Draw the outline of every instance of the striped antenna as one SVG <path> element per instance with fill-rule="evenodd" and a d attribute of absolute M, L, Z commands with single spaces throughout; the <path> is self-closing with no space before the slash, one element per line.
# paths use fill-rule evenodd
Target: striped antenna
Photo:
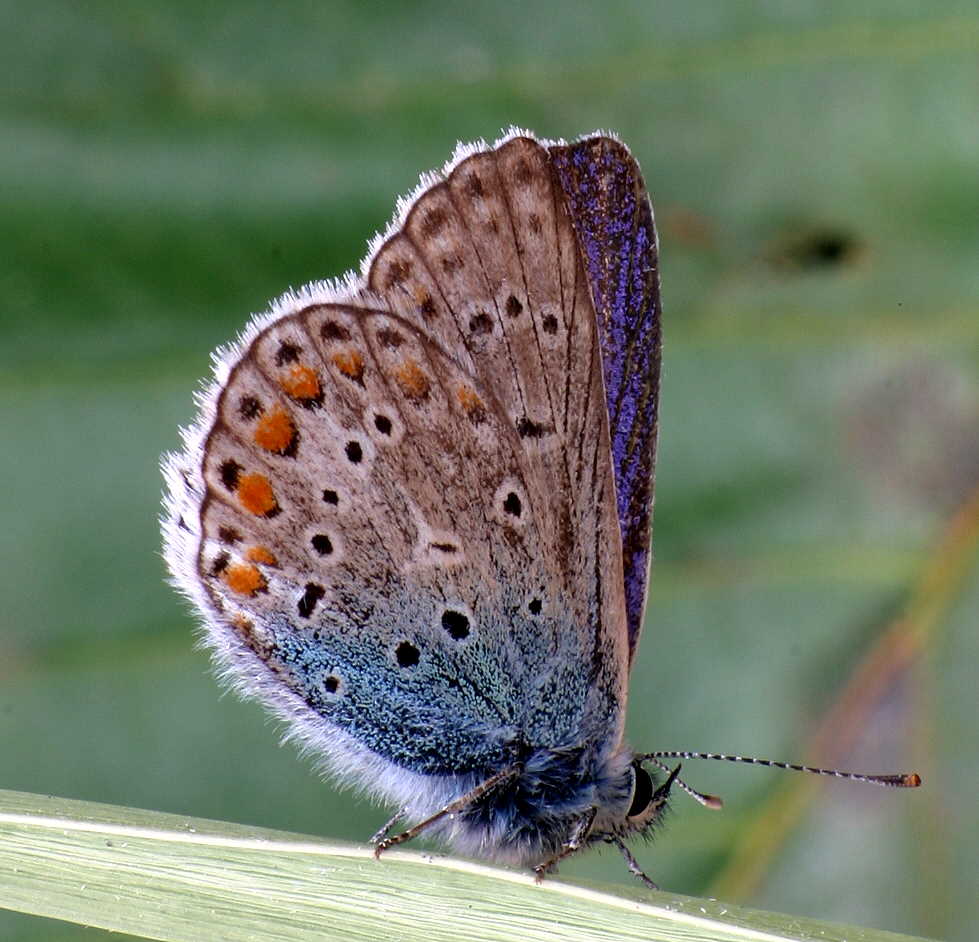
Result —
<path fill-rule="evenodd" d="M 692 798 L 705 807 L 715 810 L 720 810 L 723 806 L 723 800 L 717 796 L 699 792 L 690 786 L 676 775 L 673 775 L 673 782 Z M 642 759 L 653 763 L 663 771 L 672 775 L 673 771 L 663 762 L 649 755 L 643 755 Z M 679 766 L 676 771 L 678 774 Z"/>
<path fill-rule="evenodd" d="M 651 761 L 660 766 L 660 760 L 669 759 L 692 759 L 715 760 L 750 764 L 827 776 L 873 784 L 888 787 L 915 788 L 921 785 L 921 777 L 916 773 L 876 774 L 867 774 L 812 767 L 749 757 L 710 753 L 683 751 L 657 751 L 636 756 L 641 761 Z M 700 796 L 698 792 L 694 797 L 699 800 L 713 796 Z M 691 795 L 694 790 L 685 788 Z"/>

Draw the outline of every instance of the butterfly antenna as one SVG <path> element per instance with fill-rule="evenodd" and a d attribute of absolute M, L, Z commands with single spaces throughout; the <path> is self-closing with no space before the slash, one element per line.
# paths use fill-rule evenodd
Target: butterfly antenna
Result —
<path fill-rule="evenodd" d="M 757 765 L 869 783 L 886 787 L 914 788 L 921 785 L 921 777 L 916 773 L 876 774 L 867 774 L 820 768 L 749 757 L 699 752 L 679 751 L 657 751 L 637 757 L 643 760 L 651 761 L 664 768 L 660 761 L 664 759 L 693 759 L 716 760 Z M 700 795 L 679 782 L 682 788 L 695 797 Z"/>
<path fill-rule="evenodd" d="M 713 810 L 720 810 L 723 806 L 723 800 L 717 796 L 702 793 L 691 787 L 681 779 L 674 775 L 673 783 L 695 800 L 702 805 Z M 643 759 L 651 762 L 664 772 L 672 775 L 672 770 L 663 762 L 653 756 L 647 755 Z"/>

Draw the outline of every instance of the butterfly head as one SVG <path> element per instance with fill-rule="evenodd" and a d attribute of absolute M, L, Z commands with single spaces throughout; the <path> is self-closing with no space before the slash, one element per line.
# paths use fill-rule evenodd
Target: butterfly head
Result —
<path fill-rule="evenodd" d="M 590 841 L 627 837 L 650 832 L 661 820 L 667 806 L 671 788 L 679 771 L 679 767 L 662 783 L 643 766 L 641 757 L 637 756 L 631 762 L 623 774 L 623 794 L 628 800 L 609 803 L 599 808 L 589 834 Z"/>
<path fill-rule="evenodd" d="M 641 761 L 636 759 L 631 766 L 634 776 L 634 784 L 632 802 L 626 814 L 626 825 L 630 831 L 644 831 L 657 822 L 666 807 L 671 787 L 679 770 L 679 766 L 662 784 L 657 784 L 648 771 L 642 766 Z"/>

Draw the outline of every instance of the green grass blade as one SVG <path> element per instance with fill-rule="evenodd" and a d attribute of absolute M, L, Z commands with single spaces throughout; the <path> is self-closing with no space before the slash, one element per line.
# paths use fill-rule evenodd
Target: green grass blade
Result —
<path fill-rule="evenodd" d="M 779 940 L 890 942 L 911 938 L 874 930 L 847 928 L 777 914 L 731 908 L 719 902 L 637 890 L 629 895 L 614 895 L 550 880 L 538 888 L 530 875 L 410 852 L 393 852 L 377 863 L 368 848 L 225 823 L 9 791 L 0 791 L 0 905 L 17 910 L 160 940 L 309 940 L 313 939 L 494 940 L 706 940 L 748 942 Z"/>

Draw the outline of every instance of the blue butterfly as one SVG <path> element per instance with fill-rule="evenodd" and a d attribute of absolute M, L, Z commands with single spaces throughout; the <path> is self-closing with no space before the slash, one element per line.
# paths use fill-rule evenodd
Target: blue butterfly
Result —
<path fill-rule="evenodd" d="M 185 434 L 183 452 L 167 457 L 166 557 L 176 584 L 197 607 L 219 669 L 234 686 L 264 702 L 331 773 L 394 806 L 398 814 L 375 838 L 378 852 L 426 830 L 465 854 L 534 867 L 540 877 L 567 855 L 601 840 L 618 846 L 632 871 L 650 885 L 624 841 L 655 826 L 678 779 L 661 760 L 696 753 L 636 753 L 623 739 L 629 672 L 639 640 L 647 591 L 660 362 L 660 310 L 657 239 L 649 198 L 637 163 L 622 142 L 601 134 L 571 144 L 543 142 L 516 130 L 495 145 L 461 146 L 441 173 L 426 176 L 372 248 L 361 273 L 284 295 L 216 357 L 215 380 L 201 397 L 199 419 Z M 408 831 L 386 837 L 398 818 L 416 822 Z"/>

